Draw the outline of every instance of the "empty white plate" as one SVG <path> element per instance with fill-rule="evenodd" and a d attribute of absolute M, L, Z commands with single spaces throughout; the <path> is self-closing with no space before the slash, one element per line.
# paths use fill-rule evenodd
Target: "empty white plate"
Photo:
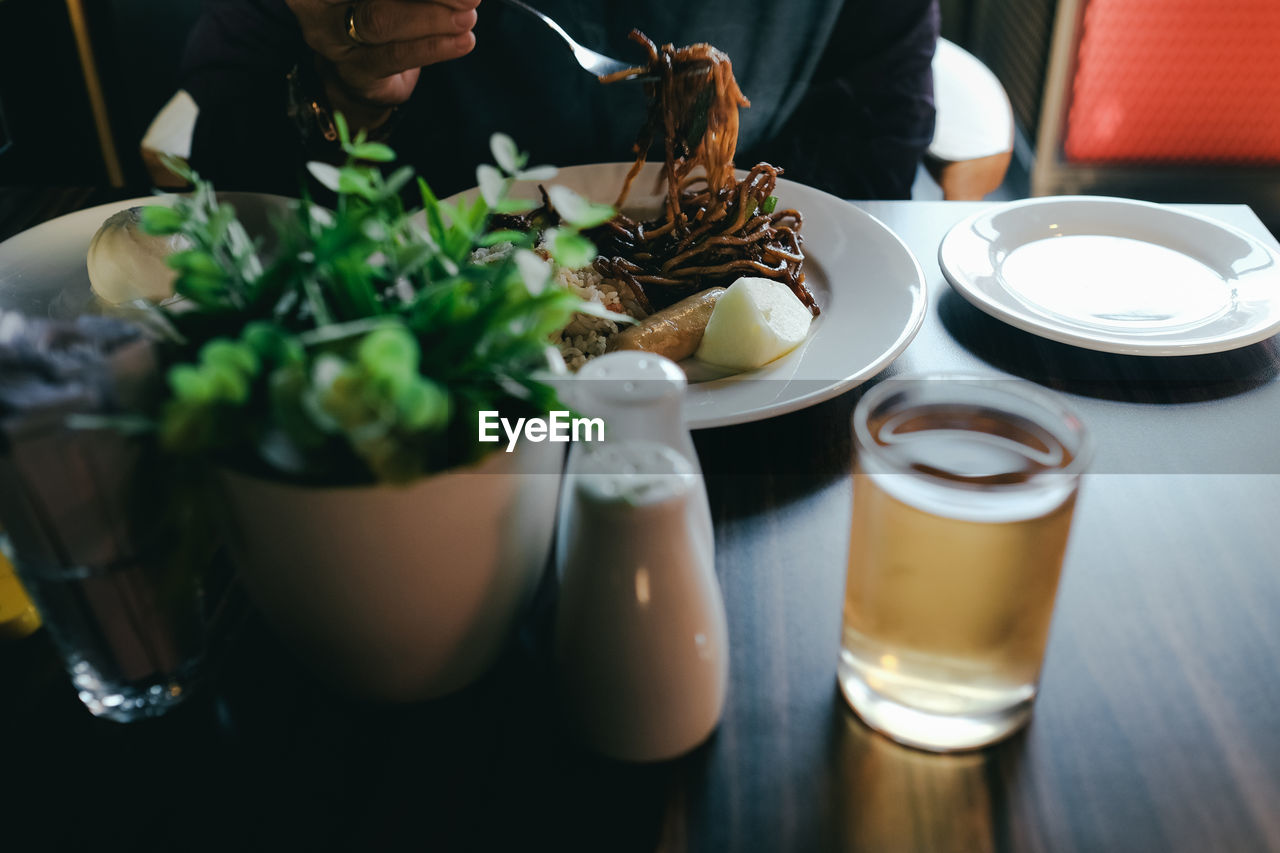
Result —
<path fill-rule="evenodd" d="M 1167 206 L 1117 198 L 1080 196 L 1029 199 L 987 209 L 956 224 L 941 242 L 938 261 L 951 286 L 979 309 L 1016 327 L 1049 339 L 1099 351 L 1134 355 L 1167 356 L 1220 352 L 1255 343 L 1280 332 L 1280 264 L 1275 253 L 1261 242 L 1229 225 Z"/>

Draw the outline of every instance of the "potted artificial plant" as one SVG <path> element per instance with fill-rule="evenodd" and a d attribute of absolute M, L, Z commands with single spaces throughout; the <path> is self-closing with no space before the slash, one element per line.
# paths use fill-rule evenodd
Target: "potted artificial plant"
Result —
<path fill-rule="evenodd" d="M 576 311 L 604 311 L 549 283 L 551 259 L 574 268 L 590 262 L 595 250 L 577 231 L 607 220 L 612 209 L 577 200 L 546 233 L 485 229 L 491 213 L 518 213 L 532 206 L 507 196 L 515 180 L 550 178 L 554 170 L 530 168 L 509 138 L 495 134 L 491 145 L 498 167 L 479 167 L 480 194 L 473 201 L 441 202 L 419 178 L 422 211 L 407 210 L 400 197 L 414 177 L 406 166 L 385 177 L 378 164 L 395 159 L 387 146 L 350 136 L 343 121 L 337 121 L 346 165 L 310 164 L 311 173 L 338 196 L 332 211 L 305 200 L 273 224 L 269 256 L 197 174 L 183 173 L 196 189 L 170 206 L 146 208 L 142 227 L 154 235 L 182 235 L 190 247 L 170 257 L 179 300 L 156 310 L 174 342 L 158 429 L 162 446 L 173 453 L 204 454 L 216 464 L 228 512 L 228 544 L 252 599 L 287 641 L 322 675 L 368 696 L 415 700 L 445 693 L 471 682 L 493 660 L 544 566 L 553 526 L 563 445 L 522 445 L 513 453 L 478 441 L 477 412 L 494 409 L 509 417 L 544 414 L 558 404 L 544 379 L 557 357 L 546 342 Z M 508 243 L 514 248 L 480 261 L 475 250 Z"/>

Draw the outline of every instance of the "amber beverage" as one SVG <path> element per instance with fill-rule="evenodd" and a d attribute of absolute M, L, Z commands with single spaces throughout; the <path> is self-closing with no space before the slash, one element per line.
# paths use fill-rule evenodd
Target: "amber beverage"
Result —
<path fill-rule="evenodd" d="M 978 748 L 1007 736 L 1028 720 L 1035 695 L 1088 441 L 1078 420 L 1051 397 L 1002 380 L 930 378 L 885 382 L 865 395 L 854 415 L 855 450 L 854 497 L 839 672 L 840 687 L 851 706 L 869 725 L 908 745 L 943 751 Z"/>

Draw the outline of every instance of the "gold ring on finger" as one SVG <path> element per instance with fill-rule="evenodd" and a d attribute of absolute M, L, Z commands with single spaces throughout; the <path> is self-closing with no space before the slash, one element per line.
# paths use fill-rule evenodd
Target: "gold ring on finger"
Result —
<path fill-rule="evenodd" d="M 346 29 L 348 37 L 355 43 L 359 45 L 366 45 L 371 44 L 359 34 L 356 23 L 356 16 L 357 4 L 350 4 L 346 10 Z"/>

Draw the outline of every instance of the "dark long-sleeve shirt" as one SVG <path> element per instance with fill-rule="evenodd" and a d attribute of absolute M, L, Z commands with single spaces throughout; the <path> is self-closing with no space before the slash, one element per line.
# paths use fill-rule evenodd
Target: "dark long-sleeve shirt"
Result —
<path fill-rule="evenodd" d="M 561 22 L 581 42 L 622 60 L 644 61 L 645 53 L 626 37 L 636 27 L 659 44 L 709 42 L 731 57 L 740 88 L 753 105 L 742 113 L 737 164 L 746 167 L 762 159 L 784 168 L 787 177 L 848 198 L 908 198 L 919 158 L 932 137 L 934 115 L 930 66 L 938 30 L 937 0 L 796 0 L 761 2 L 738 0 L 657 0 L 626 4 L 587 0 L 541 0 L 535 5 Z M 508 132 L 535 162 L 561 165 L 634 159 L 632 146 L 644 117 L 644 88 L 633 81 L 604 86 L 578 67 L 560 39 L 526 15 L 495 1 L 480 5 L 475 48 L 467 57 L 425 68 L 409 103 L 401 108 L 388 142 L 443 195 L 474 185 L 475 165 L 490 161 L 488 138 L 495 131 Z M 220 187 L 298 194 L 305 161 L 323 152 L 305 149 L 287 113 L 286 74 L 297 63 L 310 61 L 296 22 L 282 0 L 211 0 L 188 45 L 184 83 L 201 108 L 191 160 L 196 169 Z"/>

